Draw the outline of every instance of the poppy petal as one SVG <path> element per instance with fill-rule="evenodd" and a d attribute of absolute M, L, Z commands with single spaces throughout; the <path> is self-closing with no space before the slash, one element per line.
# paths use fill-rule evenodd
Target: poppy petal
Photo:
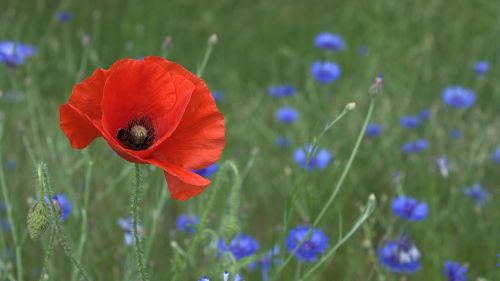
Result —
<path fill-rule="evenodd" d="M 192 81 L 196 87 L 180 123 L 170 138 L 163 143 L 156 153 L 160 153 L 166 157 L 167 161 L 191 169 L 197 169 L 207 167 L 215 162 L 219 159 L 225 144 L 225 133 L 224 118 L 217 108 L 216 104 L 206 84 L 200 79 L 178 64 L 165 60 L 159 57 L 146 57 L 145 61 L 153 61 L 159 63 L 168 71 L 175 74 L 182 75 Z"/>
<path fill-rule="evenodd" d="M 171 198 L 178 200 L 186 200 L 191 198 L 203 192 L 210 184 L 210 180 L 207 179 L 195 173 L 190 170 L 186 169 L 174 164 L 158 159 L 149 159 L 148 162 L 149 163 L 157 166 L 164 170 L 165 177 L 171 194 Z"/>
<path fill-rule="evenodd" d="M 111 72 L 104 88 L 104 96 L 102 101 L 103 117 L 102 123 L 109 136 L 115 137 L 116 133 L 121 128 L 127 127 L 128 123 L 134 119 L 145 117 L 152 122 L 155 130 L 156 139 L 153 145 L 144 151 L 132 151 L 125 147 L 126 151 L 142 158 L 146 157 L 174 131 L 179 123 L 194 89 L 193 83 L 182 76 L 169 74 L 163 67 L 155 63 L 147 63 L 141 60 L 124 59 L 116 63 L 110 68 Z"/>
<path fill-rule="evenodd" d="M 87 115 L 90 120 L 97 124 L 101 122 L 100 121 L 102 116 L 101 106 L 101 102 L 103 94 L 103 90 L 109 71 L 99 68 L 93 72 L 93 73 L 90 77 L 75 85 L 72 91 L 72 93 L 69 99 L 68 104 L 70 104 L 81 113 Z"/>
<path fill-rule="evenodd" d="M 169 189 L 172 199 L 185 201 L 203 192 L 207 188 L 210 183 L 207 179 L 208 183 L 201 185 L 195 185 L 185 182 L 183 178 L 165 172 L 165 176 L 168 184 Z"/>
<path fill-rule="evenodd" d="M 219 160 L 225 143 L 225 128 L 223 115 L 213 106 L 207 105 L 202 101 L 207 98 L 202 95 L 198 95 L 197 97 L 193 97 L 186 111 L 182 120 L 177 129 L 170 138 L 166 140 L 156 153 L 163 153 L 169 161 L 190 169 L 197 169 L 206 167 Z"/>
<path fill-rule="evenodd" d="M 62 130 L 69 140 L 72 147 L 78 149 L 82 149 L 89 145 L 94 139 L 100 136 L 100 132 L 86 116 L 82 115 L 79 111 L 74 109 L 71 105 L 66 104 L 60 106 L 60 126 Z"/>

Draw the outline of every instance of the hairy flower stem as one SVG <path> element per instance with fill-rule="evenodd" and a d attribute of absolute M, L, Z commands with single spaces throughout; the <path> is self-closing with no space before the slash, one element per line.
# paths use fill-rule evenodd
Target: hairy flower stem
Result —
<path fill-rule="evenodd" d="M 15 246 L 16 258 L 17 281 L 25 280 L 23 278 L 22 255 L 21 248 L 17 231 L 12 212 L 12 208 L 8 194 L 7 187 L 4 174 L 3 169 L 0 168 L 0 183 L 2 191 L 2 195 L 4 202 L 8 220 L 10 227 L 12 238 Z M 2 121 L 0 124 L 0 141 L 3 136 L 3 131 L 4 125 Z M 0 145 L 0 157 L 2 153 Z"/>
<path fill-rule="evenodd" d="M 148 281 L 147 277 L 146 270 L 144 263 L 144 255 L 142 246 L 142 242 L 138 230 L 139 210 L 141 187 L 142 189 L 142 178 L 140 168 L 140 164 L 135 163 L 135 171 L 136 183 L 131 196 L 131 212 L 133 227 L 133 232 L 135 245 L 136 259 L 141 279 L 141 281 Z"/>
<path fill-rule="evenodd" d="M 56 231 L 54 227 L 51 227 L 48 245 L 45 253 L 44 262 L 42 269 L 40 272 L 40 276 L 39 281 L 47 280 L 45 275 L 48 270 L 47 268 L 49 264 L 49 261 L 53 251 L 53 249 L 55 234 Z"/>
<path fill-rule="evenodd" d="M 54 202 L 52 199 L 54 194 L 51 186 L 49 181 L 48 174 L 45 164 L 41 163 L 37 165 L 37 173 L 39 184 L 43 184 L 44 189 L 49 199 L 49 204 L 50 206 L 52 219 L 54 223 L 54 228 L 59 242 L 65 254 L 79 271 L 82 280 L 86 281 L 90 281 L 89 276 L 79 261 L 74 254 L 68 238 L 62 227 L 60 223 L 59 214 L 56 207 Z"/>

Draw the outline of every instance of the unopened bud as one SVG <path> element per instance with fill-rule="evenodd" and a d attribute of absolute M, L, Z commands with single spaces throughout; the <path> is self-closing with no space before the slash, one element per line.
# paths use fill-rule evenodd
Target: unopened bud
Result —
<path fill-rule="evenodd" d="M 213 45 L 217 44 L 218 40 L 218 38 L 217 34 L 213 33 L 215 34 L 213 34 L 209 37 L 208 42 L 209 45 Z"/>
<path fill-rule="evenodd" d="M 370 88 L 370 95 L 373 97 L 377 96 L 380 91 L 382 87 L 383 81 L 382 74 L 379 73 L 372 84 L 372 85 Z"/>
<path fill-rule="evenodd" d="M 376 196 L 372 193 L 371 195 L 370 193 L 368 200 L 371 201 L 376 201 Z"/>
<path fill-rule="evenodd" d="M 163 41 L 162 45 L 162 49 L 167 50 L 171 49 L 173 44 L 173 40 L 171 36 L 166 36 L 164 40 Z"/>
<path fill-rule="evenodd" d="M 356 103 L 352 102 L 350 104 L 349 102 L 346 106 L 346 110 L 351 111 L 355 109 L 356 105 Z"/>
<path fill-rule="evenodd" d="M 83 46 L 89 46 L 91 43 L 91 37 L 89 33 L 84 33 L 82 37 L 82 42 Z"/>
<path fill-rule="evenodd" d="M 28 214 L 27 221 L 28 230 L 31 240 L 38 240 L 45 232 L 49 227 L 51 222 L 50 215 L 50 210 L 46 202 L 42 200 L 36 202 L 30 210 Z"/>

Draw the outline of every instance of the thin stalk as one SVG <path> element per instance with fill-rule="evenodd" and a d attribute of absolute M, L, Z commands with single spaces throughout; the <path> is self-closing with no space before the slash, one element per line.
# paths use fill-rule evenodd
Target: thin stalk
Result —
<path fill-rule="evenodd" d="M 321 211 L 314 221 L 313 228 L 317 226 L 337 195 L 351 167 L 355 157 L 359 149 L 362 140 L 365 134 L 366 128 L 371 118 L 374 108 L 375 98 L 371 98 L 369 108 L 363 124 L 363 126 L 359 134 L 354 147 L 349 158 L 347 163 L 342 173 L 340 178 L 335 187 L 327 202 L 323 207 Z"/>
<path fill-rule="evenodd" d="M 198 248 L 199 245 L 206 236 L 207 231 L 206 227 L 209 221 L 209 217 L 213 209 L 221 183 L 222 179 L 226 172 L 226 170 L 232 169 L 234 164 L 232 161 L 225 161 L 220 167 L 214 182 L 210 188 L 210 192 L 208 196 L 207 202 L 204 206 L 202 216 L 201 214 L 200 222 L 197 227 L 197 232 L 190 244 L 187 250 L 187 255 L 182 258 L 178 255 L 174 258 L 174 268 L 171 280 L 174 281 L 178 280 L 180 276 L 185 273 L 186 267 L 192 263 L 191 258 L 195 256 L 195 252 Z"/>
<path fill-rule="evenodd" d="M 320 134 L 317 139 L 319 141 L 329 129 L 345 116 L 349 111 L 347 108 L 344 108 L 344 109 L 334 120 L 327 124 L 323 130 Z"/>
<path fill-rule="evenodd" d="M 56 231 L 54 227 L 51 227 L 51 228 L 48 245 L 45 253 L 44 262 L 41 272 L 39 280 L 40 281 L 46 280 L 45 275 L 48 271 L 47 267 L 48 267 L 49 262 L 53 249 L 55 234 Z"/>
<path fill-rule="evenodd" d="M 12 208 L 8 194 L 6 180 L 5 182 L 5 177 L 3 169 L 0 169 L 0 183 L 2 190 L 2 195 L 4 199 L 5 208 L 7 213 L 7 217 L 10 227 L 12 238 L 15 246 L 16 258 L 17 277 L 17 281 L 21 281 L 25 279 L 23 279 L 22 254 L 17 231 L 12 212 Z M 0 124 L 0 141 L 3 137 L 3 133 L 4 125 L 2 121 Z M 2 153 L 0 145 L 0 157 Z"/>
<path fill-rule="evenodd" d="M 331 249 L 310 269 L 298 281 L 306 280 L 313 273 L 329 259 L 337 250 L 341 246 L 353 235 L 370 216 L 373 212 L 375 208 L 375 195 L 370 195 L 368 202 L 363 212 L 349 232 Z"/>
<path fill-rule="evenodd" d="M 371 118 L 373 111 L 374 107 L 375 97 L 371 97 L 369 108 L 362 127 L 359 134 L 352 152 L 338 182 L 329 198 L 327 202 L 323 207 L 320 213 L 311 226 L 308 234 L 298 244 L 294 250 L 290 252 L 282 265 L 273 277 L 273 280 L 276 280 L 280 275 L 283 270 L 291 261 L 295 253 L 300 247 L 307 237 L 312 231 L 319 223 L 321 219 L 329 208 L 339 191 L 351 167 L 353 161 L 356 155 L 362 140 L 368 124 Z M 313 147 L 329 128 L 344 116 L 349 110 L 345 109 L 337 118 L 327 125 L 323 131 L 316 140 L 313 145 Z M 345 241 L 350 237 L 346 236 L 340 241 Z"/>
<path fill-rule="evenodd" d="M 81 223 L 81 234 L 76 257 L 79 261 L 83 254 L 84 247 L 87 240 L 88 230 L 88 217 L 87 210 L 89 205 L 90 191 L 91 186 L 90 182 L 92 175 L 92 170 L 93 162 L 90 157 L 87 151 L 84 151 L 83 153 L 87 163 L 84 182 L 84 200 L 83 205 L 81 209 L 82 222 Z M 76 280 L 77 276 L 77 268 L 75 267 L 72 272 L 71 280 Z"/>
<path fill-rule="evenodd" d="M 80 274 L 83 280 L 90 281 L 89 276 L 86 271 L 81 264 L 78 259 L 75 258 L 71 245 L 69 244 L 69 240 L 60 223 L 59 214 L 55 205 L 52 199 L 54 194 L 51 186 L 48 179 L 48 174 L 43 164 L 39 164 L 37 168 L 37 173 L 38 179 L 40 184 L 43 184 L 44 188 L 49 199 L 49 204 L 51 209 L 52 219 L 53 220 L 56 233 L 58 235 L 59 241 L 64 253 L 70 260 L 76 268 L 78 268 Z"/>
<path fill-rule="evenodd" d="M 196 74 L 196 76 L 201 77 L 207 64 L 212 52 L 213 47 L 216 43 L 217 41 L 217 37 L 214 33 L 209 39 L 208 41 L 207 48 L 204 55 L 202 62 L 198 68 Z"/>
<path fill-rule="evenodd" d="M 131 202 L 131 212 L 133 227 L 133 233 L 134 237 L 137 266 L 138 266 L 140 275 L 142 281 L 147 281 L 148 279 L 146 273 L 146 269 L 144 263 L 144 254 L 141 242 L 142 242 L 138 231 L 139 210 L 139 206 L 140 202 L 139 197 L 141 192 L 142 184 L 142 180 L 140 168 L 140 164 L 136 163 L 135 166 L 135 171 L 136 183 L 132 193 Z"/>
<path fill-rule="evenodd" d="M 151 226 L 150 235 L 147 241 L 145 254 L 146 260 L 147 260 L 150 254 L 156 235 L 156 230 L 158 225 L 159 225 L 157 221 L 166 203 L 167 199 L 167 188 L 162 188 L 161 194 L 156 208 L 153 212 L 153 217 Z"/>

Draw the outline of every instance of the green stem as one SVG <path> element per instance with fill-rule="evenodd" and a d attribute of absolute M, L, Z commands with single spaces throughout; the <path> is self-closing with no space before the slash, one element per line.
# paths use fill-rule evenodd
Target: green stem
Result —
<path fill-rule="evenodd" d="M 174 266 L 171 281 L 175 281 L 179 279 L 186 271 L 186 267 L 191 263 L 191 258 L 195 256 L 195 253 L 199 245 L 206 236 L 205 235 L 209 221 L 209 217 L 214 207 L 214 204 L 217 197 L 217 194 L 220 189 L 222 178 L 226 172 L 226 170 L 232 169 L 234 163 L 231 161 L 225 161 L 220 167 L 214 182 L 210 188 L 210 193 L 206 202 L 203 209 L 203 214 L 201 215 L 200 222 L 197 227 L 197 232 L 190 244 L 187 250 L 187 255 L 185 256 L 176 255 L 174 259 Z"/>
<path fill-rule="evenodd" d="M 12 212 L 12 208 L 8 194 L 6 180 L 5 182 L 5 177 L 4 172 L 2 168 L 0 168 L 0 183 L 2 190 L 2 195 L 4 199 L 5 207 L 7 213 L 7 217 L 9 222 L 12 238 L 15 246 L 16 258 L 17 277 L 17 281 L 25 280 L 23 278 L 22 255 L 21 248 L 19 243 L 19 239 L 15 223 Z M 0 140 L 2 139 L 4 126 L 3 121 L 0 124 Z M 0 157 L 2 153 L 0 145 Z"/>
<path fill-rule="evenodd" d="M 81 225 L 81 234 L 76 257 L 79 261 L 84 253 L 83 252 L 84 247 L 87 240 L 88 230 L 88 218 L 87 211 L 89 203 L 90 191 L 91 185 L 90 181 L 92 176 L 92 170 L 93 162 L 90 157 L 87 151 L 84 151 L 84 158 L 86 159 L 87 165 L 85 176 L 84 185 L 85 190 L 84 191 L 84 200 L 83 205 L 81 209 L 82 220 Z M 77 269 L 76 266 L 73 270 L 71 277 L 71 280 L 76 280 L 77 276 Z"/>
<path fill-rule="evenodd" d="M 147 278 L 146 271 L 144 263 L 144 255 L 143 251 L 140 237 L 138 229 L 139 211 L 139 207 L 140 201 L 139 199 L 142 186 L 142 180 L 140 168 L 140 164 L 136 163 L 135 166 L 135 171 L 136 183 L 134 189 L 132 193 L 131 202 L 131 212 L 133 228 L 133 232 L 135 245 L 136 258 L 137 264 L 142 281 L 148 280 Z"/>
<path fill-rule="evenodd" d="M 55 234 L 56 231 L 54 227 L 51 227 L 51 228 L 48 245 L 46 251 L 44 259 L 44 263 L 42 268 L 40 276 L 39 281 L 47 280 L 46 276 L 45 275 L 47 271 L 48 273 L 48 269 L 47 269 L 49 262 L 53 249 L 54 240 Z"/>
<path fill-rule="evenodd" d="M 349 111 L 347 108 L 344 108 L 344 109 L 334 120 L 327 124 L 323 130 L 320 134 L 317 139 L 317 141 L 319 141 L 329 129 L 345 116 Z"/>
<path fill-rule="evenodd" d="M 307 278 L 315 271 L 321 266 L 341 247 L 361 226 L 370 216 L 373 212 L 375 208 L 375 195 L 370 195 L 369 199 L 364 211 L 358 219 L 354 225 L 348 233 L 331 249 L 310 269 L 306 273 L 303 277 L 299 279 L 300 281 L 304 280 L 308 280 Z"/>
<path fill-rule="evenodd" d="M 223 237 L 226 239 L 231 239 L 234 234 L 239 230 L 238 217 L 237 219 L 239 208 L 239 196 L 241 184 L 240 182 L 239 173 L 237 166 L 232 162 L 228 162 L 228 167 L 232 170 L 234 178 L 233 179 L 233 186 L 229 200 L 229 210 L 227 216 L 223 219 L 222 230 L 221 232 Z"/>
<path fill-rule="evenodd" d="M 276 280 L 280 275 L 283 270 L 291 261 L 295 253 L 300 247 L 307 237 L 312 231 L 319 223 L 321 219 L 329 208 L 339 191 L 351 167 L 353 161 L 356 155 L 360 145 L 365 133 L 366 128 L 371 118 L 373 111 L 374 107 L 375 97 L 372 96 L 370 102 L 369 108 L 362 127 L 352 152 L 338 182 L 329 198 L 327 202 L 323 207 L 320 213 L 311 226 L 308 234 L 301 240 L 293 251 L 289 253 L 287 257 L 282 265 L 278 270 L 272 280 Z M 341 119 L 349 110 L 345 109 L 338 117 L 325 127 L 323 131 L 316 140 L 313 145 L 313 150 L 317 142 L 331 126 Z M 346 241 L 349 237 L 348 236 L 344 237 L 342 241 Z"/>
<path fill-rule="evenodd" d="M 366 128 L 371 118 L 374 108 L 375 98 L 372 97 L 370 101 L 369 109 L 364 121 L 363 126 L 359 134 L 352 152 L 338 182 L 329 198 L 327 202 L 323 207 L 320 213 L 316 218 L 312 226 L 315 227 L 317 226 L 326 212 L 329 208 L 339 191 L 350 169 L 356 155 L 358 151 L 362 140 L 365 134 Z"/>
<path fill-rule="evenodd" d="M 52 199 L 54 195 L 48 177 L 48 173 L 44 164 L 38 164 L 37 173 L 39 184 L 43 184 L 44 188 L 49 199 L 50 206 L 52 219 L 54 223 L 56 233 L 59 239 L 59 242 L 65 254 L 70 260 L 73 264 L 78 269 L 83 280 L 90 281 L 90 279 L 87 273 L 81 264 L 78 259 L 75 258 L 72 248 L 69 242 L 69 240 L 60 223 L 59 214 L 55 205 Z"/>
<path fill-rule="evenodd" d="M 158 225 L 159 225 L 158 221 L 157 221 L 165 205 L 167 200 L 168 188 L 163 188 L 161 192 L 160 198 L 157 206 L 153 213 L 153 217 L 151 226 L 150 235 L 147 241 L 145 254 L 146 260 L 147 260 L 150 254 L 156 235 L 156 230 Z"/>
<path fill-rule="evenodd" d="M 209 40 L 207 46 L 202 62 L 199 67 L 196 73 L 196 76 L 201 77 L 207 64 L 212 52 L 213 46 L 215 45 L 216 41 L 216 37 L 213 37 L 216 35 L 212 35 Z M 215 38 L 215 40 L 212 39 Z"/>

